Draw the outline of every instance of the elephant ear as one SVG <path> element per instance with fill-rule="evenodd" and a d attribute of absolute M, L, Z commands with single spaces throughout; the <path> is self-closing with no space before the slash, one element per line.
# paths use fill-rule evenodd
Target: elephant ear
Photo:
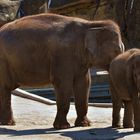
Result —
<path fill-rule="evenodd" d="M 106 41 L 110 41 L 111 38 L 115 38 L 113 37 L 116 36 L 118 37 L 118 32 L 117 34 L 114 30 L 109 28 L 110 27 L 100 27 L 96 28 L 92 28 L 87 31 L 85 38 L 85 46 L 88 51 L 94 56 L 92 57 L 96 57 L 100 52 L 99 49 L 100 51 L 100 45 L 98 44 L 101 44 L 105 42 Z"/>
<path fill-rule="evenodd" d="M 97 45 L 97 37 L 98 31 L 99 33 L 101 29 L 99 28 L 93 29 L 93 28 L 89 30 L 88 30 L 86 34 L 85 41 L 85 46 L 88 51 L 93 55 L 93 54 L 97 54 L 98 51 L 96 50 L 98 50 Z"/>
<path fill-rule="evenodd" d="M 134 93 L 135 92 L 137 92 L 137 89 L 134 78 L 134 54 L 129 57 L 126 66 L 127 64 L 126 69 L 126 76 L 127 82 L 126 80 L 127 84 L 127 87 L 130 94 L 130 95 Z"/>

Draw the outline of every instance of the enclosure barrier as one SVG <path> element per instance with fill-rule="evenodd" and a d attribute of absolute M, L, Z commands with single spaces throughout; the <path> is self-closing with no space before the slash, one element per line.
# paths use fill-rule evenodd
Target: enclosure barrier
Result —
<path fill-rule="evenodd" d="M 56 105 L 56 101 L 53 101 L 49 99 L 36 95 L 33 94 L 18 88 L 14 90 L 13 89 L 12 94 L 20 97 L 29 99 L 42 103 L 49 105 Z M 112 103 L 90 103 L 87 105 L 91 106 L 98 107 L 108 108 L 112 107 Z M 73 104 L 75 103 L 70 103 Z"/>

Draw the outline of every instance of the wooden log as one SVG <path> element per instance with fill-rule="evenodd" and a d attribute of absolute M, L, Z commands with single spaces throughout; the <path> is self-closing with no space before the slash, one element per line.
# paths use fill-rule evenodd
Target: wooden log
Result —
<path fill-rule="evenodd" d="M 29 99 L 43 103 L 49 105 L 56 105 L 56 102 L 48 99 L 46 98 L 44 98 L 40 96 L 32 94 L 21 89 L 18 88 L 16 89 L 13 91 L 12 90 L 12 94 L 18 96 Z"/>

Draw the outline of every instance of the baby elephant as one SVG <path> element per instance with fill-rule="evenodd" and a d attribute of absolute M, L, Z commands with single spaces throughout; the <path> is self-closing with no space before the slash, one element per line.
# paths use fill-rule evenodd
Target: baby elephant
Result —
<path fill-rule="evenodd" d="M 123 102 L 124 106 L 124 110 L 123 127 L 125 128 L 129 128 L 134 127 L 134 131 L 140 131 L 140 100 L 139 96 L 140 88 L 140 50 L 138 49 L 130 49 L 124 53 L 117 56 L 111 63 L 109 73 L 110 71 L 110 82 L 111 86 L 110 87 L 112 96 L 113 108 L 113 117 L 112 126 L 115 127 L 120 127 L 120 110 Z"/>

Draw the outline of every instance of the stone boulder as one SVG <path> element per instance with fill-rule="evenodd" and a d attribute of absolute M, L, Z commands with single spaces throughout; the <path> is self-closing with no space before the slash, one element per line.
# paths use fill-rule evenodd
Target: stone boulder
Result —
<path fill-rule="evenodd" d="M 2 0 L 0 0 L 0 27 L 6 23 L 12 21 L 16 18 L 17 14 L 20 4 L 20 2 L 18 1 Z"/>

